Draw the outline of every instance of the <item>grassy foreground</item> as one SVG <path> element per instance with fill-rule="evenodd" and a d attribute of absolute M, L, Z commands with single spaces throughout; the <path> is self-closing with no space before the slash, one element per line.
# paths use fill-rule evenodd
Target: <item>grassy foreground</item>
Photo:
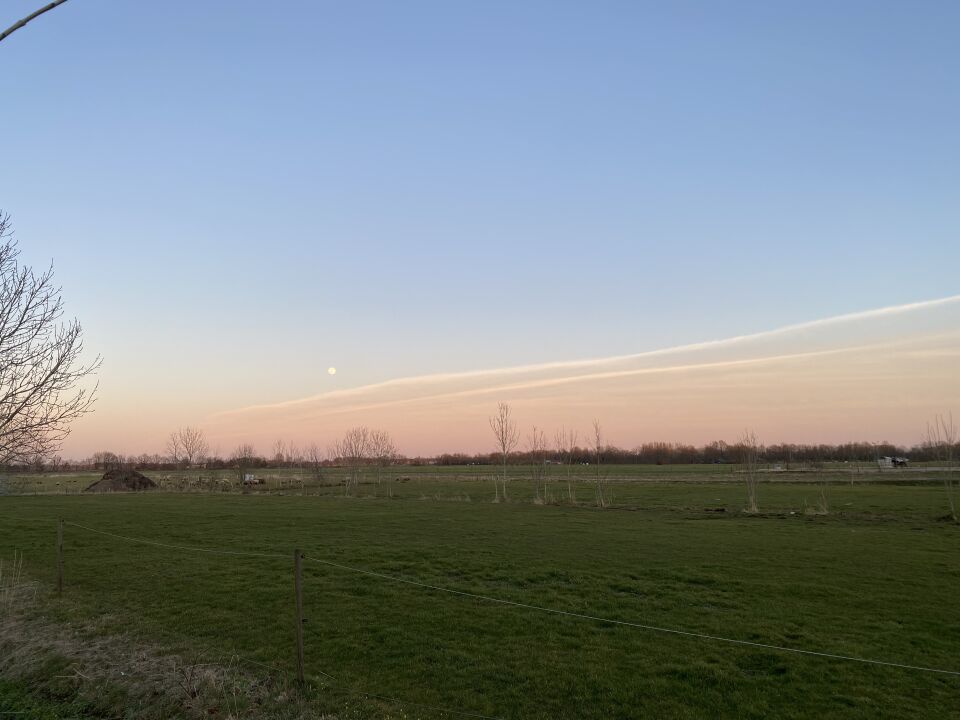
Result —
<path fill-rule="evenodd" d="M 741 486 L 714 482 L 623 485 L 632 510 L 490 502 L 486 490 L 466 482 L 441 484 L 431 492 L 388 498 L 216 494 L 0 497 L 0 557 L 24 551 L 26 573 L 51 589 L 55 576 L 56 518 L 164 543 L 282 554 L 277 559 L 214 555 L 132 543 L 67 526 L 64 600 L 51 605 L 57 620 L 125 632 L 183 653 L 232 653 L 291 672 L 294 668 L 292 554 L 296 546 L 312 557 L 484 595 L 580 613 L 763 643 L 960 671 L 960 528 L 942 521 L 942 492 L 936 485 L 831 485 L 831 515 L 803 515 L 809 486 L 786 483 L 764 486 L 760 504 L 772 513 L 754 518 L 740 514 Z M 432 591 L 307 561 L 305 567 L 306 660 L 312 706 L 347 717 L 453 717 L 437 711 L 346 694 L 343 688 L 501 718 L 722 717 L 960 717 L 960 678 L 758 649 L 550 614 Z"/>

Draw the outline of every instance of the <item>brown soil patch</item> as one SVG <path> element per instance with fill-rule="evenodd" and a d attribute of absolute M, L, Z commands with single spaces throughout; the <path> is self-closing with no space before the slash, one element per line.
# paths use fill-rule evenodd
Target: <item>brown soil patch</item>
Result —
<path fill-rule="evenodd" d="M 150 478 L 134 470 L 110 470 L 104 474 L 101 479 L 93 483 L 84 490 L 88 492 L 142 491 L 159 487 Z"/>

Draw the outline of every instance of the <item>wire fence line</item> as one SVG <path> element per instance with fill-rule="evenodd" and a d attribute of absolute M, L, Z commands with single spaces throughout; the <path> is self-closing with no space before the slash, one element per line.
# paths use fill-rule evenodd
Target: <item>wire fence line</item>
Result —
<path fill-rule="evenodd" d="M 324 685 L 329 689 L 351 695 L 440 712 L 461 717 L 477 718 L 479 720 L 505 720 L 504 718 L 412 701 L 393 696 L 382 695 L 351 687 L 342 680 L 322 670 L 313 667 L 313 672 L 326 678 L 329 682 Z M 71 526 L 104 536 L 161 548 L 218 555 L 289 560 L 289 555 L 285 554 L 253 551 L 240 551 L 177 545 L 113 533 L 84 525 L 64 520 L 62 524 Z M 244 656 L 234 650 L 229 653 L 240 662 L 259 667 L 288 678 L 293 674 L 288 670 Z M 186 640 L 194 639 L 179 633 L 172 633 Z M 39 584 L 36 580 L 29 585 Z"/>
<path fill-rule="evenodd" d="M 303 559 L 322 565 L 354 573 L 429 590 L 492 603 L 550 614 L 638 629 L 653 632 L 800 655 L 958 677 L 960 677 L 960 670 L 939 668 L 783 646 L 679 629 L 592 615 L 505 599 L 437 585 L 310 556 L 302 555 Z M 290 556 L 286 554 L 214 549 L 169 544 L 107 532 L 76 523 L 64 521 L 65 524 L 110 537 L 164 548 L 204 553 L 289 560 Z"/>
<path fill-rule="evenodd" d="M 93 528 L 77 523 L 65 520 L 63 524 L 86 530 L 95 533 L 132 542 L 170 549 L 211 554 L 235 556 L 244 556 L 266 558 L 275 558 L 290 559 L 288 554 L 258 552 L 254 551 L 231 550 L 215 549 L 192 546 L 185 546 L 163 543 L 142 538 L 130 537 Z"/>
<path fill-rule="evenodd" d="M 432 590 L 499 604 L 558 615 L 663 633 L 790 653 L 870 664 L 924 672 L 960 676 L 960 671 L 926 667 L 872 659 L 789 647 L 725 637 L 709 634 L 664 627 L 591 615 L 525 603 L 433 585 L 400 577 L 331 562 L 308 556 L 305 559 L 333 567 Z"/>

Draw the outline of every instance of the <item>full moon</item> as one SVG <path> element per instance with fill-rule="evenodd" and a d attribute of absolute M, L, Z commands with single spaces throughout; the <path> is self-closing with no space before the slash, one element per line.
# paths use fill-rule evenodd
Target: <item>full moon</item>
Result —
<path fill-rule="evenodd" d="M 329 375 L 335 375 L 337 371 L 335 367 L 329 367 L 327 371 Z"/>

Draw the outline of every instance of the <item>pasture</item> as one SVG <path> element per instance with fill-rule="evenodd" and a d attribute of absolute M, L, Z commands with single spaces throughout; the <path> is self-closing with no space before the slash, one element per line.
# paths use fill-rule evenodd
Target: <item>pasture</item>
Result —
<path fill-rule="evenodd" d="M 39 495 L 0 497 L 0 557 L 24 553 L 24 576 L 41 584 L 32 612 L 92 639 L 120 634 L 131 642 L 196 659 L 244 658 L 255 675 L 294 672 L 292 549 L 306 553 L 304 567 L 305 661 L 308 685 L 300 711 L 353 718 L 455 718 L 437 707 L 496 718 L 773 717 L 960 717 L 960 677 L 756 647 L 545 612 L 526 605 L 748 642 L 955 671 L 960 643 L 960 528 L 944 520 L 945 498 L 935 473 L 855 478 L 841 468 L 815 475 L 779 474 L 761 485 L 759 516 L 743 515 L 743 489 L 731 467 L 645 468 L 646 475 L 610 472 L 613 504 L 598 510 L 586 476 L 574 481 L 576 504 L 567 503 L 564 477 L 553 477 L 553 503 L 535 504 L 533 487 L 515 467 L 509 502 L 492 503 L 491 468 L 391 469 L 388 481 L 362 484 L 355 497 L 344 497 L 334 475 L 316 483 L 263 485 L 254 492 L 58 495 L 56 484 Z M 37 702 L 68 703 L 77 683 L 48 680 L 49 666 L 0 689 L 0 706 L 29 688 Z M 115 677 L 116 694 L 104 691 L 83 705 L 90 717 L 117 717 L 123 682 L 136 682 L 137 668 L 131 665 L 128 678 Z M 64 597 L 55 598 L 57 518 L 66 519 Z M 509 605 L 391 580 L 381 574 L 519 604 Z M 272 709 L 240 708 L 251 717 L 282 717 L 283 701 Z M 829 514 L 813 511 L 820 485 L 825 482 Z M 189 547 L 258 553 L 263 557 L 194 552 Z M 70 523 L 160 544 L 145 544 L 85 530 Z M 227 717 L 220 707 L 204 709 L 208 716 Z"/>

